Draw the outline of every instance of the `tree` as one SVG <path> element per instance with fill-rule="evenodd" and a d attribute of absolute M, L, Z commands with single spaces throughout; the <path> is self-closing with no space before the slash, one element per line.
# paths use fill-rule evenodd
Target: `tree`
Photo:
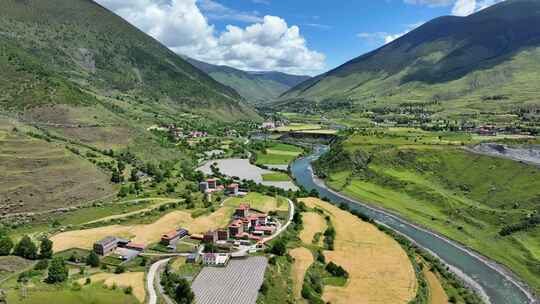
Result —
<path fill-rule="evenodd" d="M 64 261 L 61 257 L 57 257 L 53 258 L 50 264 L 48 272 L 48 277 L 46 278 L 46 282 L 50 284 L 59 283 L 66 281 L 69 275 L 68 270 Z"/>
<path fill-rule="evenodd" d="M 191 289 L 188 282 L 184 279 L 183 278 L 178 281 L 178 285 L 176 287 L 174 297 L 177 303 L 180 304 L 190 304 L 194 302 L 194 294 Z"/>
<path fill-rule="evenodd" d="M 10 254 L 12 249 L 13 249 L 14 244 L 12 239 L 3 231 L 0 234 L 0 256 L 6 256 Z"/>
<path fill-rule="evenodd" d="M 100 263 L 100 261 L 98 255 L 93 251 L 91 251 L 86 260 L 86 264 L 92 267 L 99 267 Z"/>
<path fill-rule="evenodd" d="M 281 256 L 285 255 L 285 254 L 287 250 L 286 246 L 286 242 L 282 239 L 280 239 L 272 246 L 271 251 L 271 253 Z"/>
<path fill-rule="evenodd" d="M 118 170 L 114 170 L 112 173 L 111 180 L 111 182 L 116 183 L 120 183 L 122 181 L 121 176 Z"/>
<path fill-rule="evenodd" d="M 37 257 L 37 247 L 34 243 L 30 238 L 29 236 L 25 235 L 19 242 L 15 247 L 14 251 L 14 255 L 22 257 L 28 259 L 36 259 Z"/>
<path fill-rule="evenodd" d="M 48 259 L 52 258 L 53 252 L 53 243 L 50 239 L 46 238 L 43 238 L 40 243 L 40 251 L 39 255 L 41 259 Z"/>

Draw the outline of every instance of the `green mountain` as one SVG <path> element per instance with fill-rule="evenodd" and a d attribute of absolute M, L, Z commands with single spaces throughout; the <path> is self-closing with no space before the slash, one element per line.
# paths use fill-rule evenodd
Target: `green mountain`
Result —
<path fill-rule="evenodd" d="M 89 105 L 97 103 L 101 96 L 125 95 L 147 104 L 154 103 L 158 108 L 164 106 L 179 112 L 190 112 L 207 115 L 215 113 L 215 119 L 227 120 L 258 117 L 255 113 L 241 102 L 241 98 L 236 91 L 217 82 L 150 37 L 109 11 L 92 1 L 78 0 L 52 0 L 48 1 L 28 0 L 2 0 L 0 15 L 0 68 L 3 72 L 0 81 L 0 107 L 5 110 L 20 110 L 46 104 Z"/>
<path fill-rule="evenodd" d="M 540 53 L 540 0 L 509 0 L 466 17 L 447 16 L 434 19 L 396 40 L 376 50 L 352 60 L 333 70 L 302 83 L 284 94 L 279 105 L 299 109 L 310 107 L 325 110 L 340 108 L 360 112 L 368 108 L 383 108 L 399 110 L 406 106 L 421 106 L 425 111 L 447 117 L 463 117 L 487 112 L 496 113 L 509 113 L 524 108 L 539 109 Z"/>
<path fill-rule="evenodd" d="M 152 125 L 174 123 L 188 130 L 223 130 L 240 120 L 260 120 L 258 115 L 235 90 L 219 83 L 150 37 L 111 12 L 90 0 L 0 0 L 0 181 L 0 204 L 7 213 L 45 210 L 76 205 L 86 202 L 116 197 L 119 185 L 111 183 L 111 175 L 120 161 L 140 164 L 168 160 L 191 160 L 190 152 L 170 142 L 162 135 L 150 130 Z"/>
<path fill-rule="evenodd" d="M 306 76 L 292 75 L 279 72 L 259 72 L 245 71 L 221 65 L 213 65 L 190 58 L 186 58 L 186 60 L 209 75 L 217 81 L 234 89 L 250 103 L 256 104 L 273 100 L 280 96 L 283 93 L 295 86 L 312 77 Z"/>

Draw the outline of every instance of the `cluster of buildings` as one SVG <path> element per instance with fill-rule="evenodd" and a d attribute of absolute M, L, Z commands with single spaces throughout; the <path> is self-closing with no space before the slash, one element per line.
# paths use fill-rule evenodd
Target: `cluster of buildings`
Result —
<path fill-rule="evenodd" d="M 128 261 L 136 257 L 146 249 L 146 245 L 144 244 L 135 243 L 129 240 L 112 236 L 108 236 L 94 243 L 93 247 L 93 251 L 99 255 L 104 256 L 111 254 L 123 261 Z M 160 244 L 167 246 L 168 249 L 172 250 L 176 250 L 176 243 L 182 238 L 188 235 L 188 230 L 181 228 L 166 233 L 161 236 Z"/>
<path fill-rule="evenodd" d="M 186 138 L 200 138 L 207 137 L 208 133 L 204 131 L 192 131 L 188 133 L 184 133 L 184 130 L 174 124 L 169 124 L 156 129 L 163 130 L 167 130 L 171 136 L 177 140 L 183 139 Z"/>
<path fill-rule="evenodd" d="M 275 223 L 270 221 L 267 214 L 259 213 L 252 210 L 249 204 L 242 204 L 234 211 L 233 219 L 230 223 L 227 228 L 209 231 L 203 235 L 203 242 L 207 244 L 224 243 L 230 240 L 246 240 L 258 242 L 262 240 L 266 236 L 272 235 L 276 229 Z"/>
<path fill-rule="evenodd" d="M 108 236 L 96 242 L 93 246 L 93 250 L 99 255 L 104 256 L 113 253 L 123 261 L 128 261 L 139 255 L 140 253 L 144 251 L 146 246 L 143 244 L 134 243 L 129 240 L 112 236 Z"/>
<path fill-rule="evenodd" d="M 226 186 L 220 185 L 219 184 L 219 180 L 214 178 L 212 178 L 199 183 L 199 187 L 200 191 L 206 194 L 211 194 L 215 192 L 224 191 L 225 194 L 231 196 L 236 196 L 245 195 L 245 193 L 244 192 L 240 192 L 239 184 L 235 183 L 230 184 Z"/>
<path fill-rule="evenodd" d="M 289 122 L 285 120 L 278 120 L 274 121 L 267 121 L 262 123 L 261 128 L 262 129 L 273 129 L 285 126 L 290 123 Z"/>

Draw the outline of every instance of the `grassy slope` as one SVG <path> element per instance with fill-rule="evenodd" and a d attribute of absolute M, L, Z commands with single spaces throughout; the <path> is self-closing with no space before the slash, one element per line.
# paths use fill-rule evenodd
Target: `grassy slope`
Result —
<path fill-rule="evenodd" d="M 104 95 L 117 91 L 130 95 L 145 98 L 147 103 L 152 101 L 183 109 L 203 110 L 208 107 L 226 110 L 232 119 L 243 116 L 257 117 L 252 111 L 238 102 L 240 96 L 233 90 L 218 83 L 151 38 L 110 12 L 90 1 L 68 1 L 64 0 L 42 1 L 18 1 L 8 0 L 3 6 L 1 22 L 3 46 L 0 50 L 0 65 L 5 74 L 1 82 L 3 107 L 17 109 L 38 104 L 65 103 L 76 105 L 96 103 L 95 99 L 81 89 Z"/>
<path fill-rule="evenodd" d="M 390 209 L 416 222 L 469 246 L 490 257 L 508 266 L 535 289 L 540 290 L 540 249 L 539 245 L 540 227 L 501 238 L 498 233 L 503 226 L 520 221 L 528 215 L 536 212 L 540 195 L 540 172 L 537 168 L 508 160 L 470 154 L 451 144 L 460 142 L 464 138 L 456 137 L 457 141 L 438 141 L 437 136 L 422 134 L 423 140 L 408 133 L 400 137 L 376 136 L 356 136 L 345 142 L 345 150 L 353 153 L 360 148 L 371 153 L 372 160 L 369 165 L 369 174 L 361 173 L 352 174 L 351 169 L 354 166 L 342 159 L 333 165 L 328 182 L 330 186 L 358 199 Z"/>
<path fill-rule="evenodd" d="M 290 101 L 296 99 L 326 103 L 348 100 L 362 108 L 380 108 L 388 106 L 399 108 L 399 104 L 409 103 L 423 104 L 426 109 L 445 117 L 454 117 L 485 112 L 510 112 L 518 106 L 538 108 L 538 69 L 540 65 L 540 52 L 538 40 L 538 29 L 529 25 L 538 23 L 538 3 L 533 0 L 510 1 L 466 18 L 445 17 L 436 19 L 403 37 L 373 52 L 357 58 L 326 74 L 305 82 L 288 92 L 282 99 Z M 501 100 L 487 100 L 483 97 L 504 96 Z"/>
<path fill-rule="evenodd" d="M 0 125 L 0 144 L 2 148 L 0 154 L 0 202 L 3 206 L 4 212 L 8 213 L 28 211 L 39 211 L 67 207 L 84 202 L 109 196 L 117 191 L 110 181 L 110 175 L 94 166 L 93 164 L 69 151 L 61 144 L 50 143 L 40 139 L 33 138 L 20 131 L 13 131 L 13 125 Z"/>

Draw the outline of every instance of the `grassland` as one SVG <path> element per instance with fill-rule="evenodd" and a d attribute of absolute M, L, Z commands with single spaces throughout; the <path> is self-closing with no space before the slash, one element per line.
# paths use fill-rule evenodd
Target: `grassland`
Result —
<path fill-rule="evenodd" d="M 85 286 L 80 290 L 72 290 L 68 288 L 64 289 L 60 287 L 56 288 L 50 287 L 46 290 L 34 291 L 30 290 L 25 298 L 21 297 L 21 292 L 17 290 L 13 290 L 7 293 L 7 303 L 24 304 L 40 304 L 44 303 L 67 304 L 79 303 L 82 304 L 92 304 L 96 303 L 105 304 L 132 304 L 141 303 L 134 296 L 125 294 L 121 289 L 113 290 L 106 288 L 100 284 L 93 284 L 89 286 Z"/>
<path fill-rule="evenodd" d="M 145 276 L 144 272 L 128 272 L 126 273 L 119 274 L 105 273 L 101 273 L 95 274 L 90 276 L 91 281 L 95 283 L 98 282 L 102 282 L 106 286 L 110 288 L 114 285 L 125 288 L 128 287 L 133 287 L 133 294 L 141 304 L 144 302 L 146 296 L 145 283 Z M 80 279 L 79 282 L 82 286 L 85 283 L 86 279 Z"/>
<path fill-rule="evenodd" d="M 416 296 L 416 276 L 408 256 L 398 243 L 389 236 L 378 230 L 375 226 L 358 220 L 355 216 L 328 203 L 317 199 L 310 198 L 301 200 L 310 208 L 318 207 L 328 213 L 336 230 L 335 251 L 323 251 L 327 261 L 331 261 L 345 268 L 350 275 L 346 285 L 342 287 L 336 286 L 325 286 L 323 296 L 323 300 L 333 303 L 386 303 L 390 304 L 407 303 Z"/>
<path fill-rule="evenodd" d="M 337 147 L 317 165 L 321 175 L 325 175 L 329 186 L 359 200 L 391 210 L 413 221 L 462 243 L 509 267 L 536 290 L 540 290 L 540 249 L 538 245 L 540 234 L 540 227 L 532 227 L 504 237 L 499 234 L 503 227 L 521 222 L 535 214 L 540 193 L 540 171 L 535 167 L 509 160 L 472 154 L 461 149 L 461 145 L 476 143 L 478 139 L 465 134 L 436 132 L 426 132 L 415 130 L 379 130 L 371 132 L 356 134 Z"/>

